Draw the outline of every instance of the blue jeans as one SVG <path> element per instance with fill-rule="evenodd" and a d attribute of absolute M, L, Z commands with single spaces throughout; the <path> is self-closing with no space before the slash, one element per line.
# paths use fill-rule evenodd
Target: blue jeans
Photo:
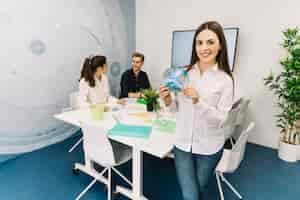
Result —
<path fill-rule="evenodd" d="M 175 164 L 178 180 L 182 191 L 183 199 L 186 200 L 203 200 L 203 193 L 207 187 L 209 180 L 212 176 L 217 165 L 222 155 L 223 149 L 216 153 L 212 155 L 208 155 L 194 154 L 190 152 L 186 152 L 179 149 L 175 147 L 174 149 L 175 159 Z"/>

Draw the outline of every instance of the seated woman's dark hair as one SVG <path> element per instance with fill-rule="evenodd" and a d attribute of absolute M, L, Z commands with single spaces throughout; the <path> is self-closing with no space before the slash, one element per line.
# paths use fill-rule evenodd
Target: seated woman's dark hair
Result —
<path fill-rule="evenodd" d="M 83 65 L 81 72 L 80 81 L 83 77 L 84 79 L 84 80 L 88 82 L 90 87 L 95 87 L 95 74 L 98 67 L 104 67 L 104 66 L 106 63 L 106 57 L 101 55 L 97 55 L 95 56 L 86 58 Z"/>

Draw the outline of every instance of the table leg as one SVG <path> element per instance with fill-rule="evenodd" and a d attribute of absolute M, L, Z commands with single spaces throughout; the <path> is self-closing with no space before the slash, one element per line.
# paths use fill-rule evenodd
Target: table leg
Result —
<path fill-rule="evenodd" d="M 143 152 L 136 148 L 133 148 L 133 161 L 132 159 L 133 164 L 132 168 L 133 184 L 133 200 L 146 200 L 146 199 L 143 195 Z"/>

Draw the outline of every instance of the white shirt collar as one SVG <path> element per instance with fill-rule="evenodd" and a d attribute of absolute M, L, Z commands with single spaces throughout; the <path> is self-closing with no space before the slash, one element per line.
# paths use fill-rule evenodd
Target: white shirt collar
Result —
<path fill-rule="evenodd" d="M 218 71 L 219 70 L 219 66 L 217 62 L 215 63 L 217 64 L 215 64 L 206 70 L 204 73 L 212 71 Z M 197 63 L 195 63 L 193 67 L 193 69 L 198 70 L 199 72 L 199 68 Z"/>

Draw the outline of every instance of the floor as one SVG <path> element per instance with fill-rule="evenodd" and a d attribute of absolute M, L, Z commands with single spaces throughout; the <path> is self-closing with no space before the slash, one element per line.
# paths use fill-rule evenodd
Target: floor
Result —
<path fill-rule="evenodd" d="M 6 162 L 0 165 L 0 200 L 73 200 L 76 196 L 92 179 L 84 174 L 74 175 L 71 170 L 74 162 L 82 162 L 83 158 L 83 154 L 81 146 L 71 153 L 68 153 L 68 149 L 80 138 L 76 136 L 65 141 L 34 152 L 28 153 Z M 280 200 L 299 199 L 300 193 L 300 163 L 292 164 L 279 160 L 275 150 L 248 143 L 245 158 L 240 167 L 234 174 L 230 174 L 226 176 L 231 183 L 236 186 L 246 200 Z M 151 200 L 180 200 L 182 199 L 176 177 L 173 160 L 169 159 L 161 160 L 146 154 L 144 156 L 144 194 Z M 99 183 L 94 186 L 81 200 L 102 200 L 106 199 L 106 194 L 103 185 Z M 215 178 L 211 180 L 207 194 L 207 199 L 219 199 Z M 129 163 L 120 168 L 121 171 L 130 177 L 131 173 L 131 164 Z M 225 188 L 225 200 L 233 200 L 238 199 L 229 190 Z M 126 199 L 124 196 L 118 199 Z"/>

